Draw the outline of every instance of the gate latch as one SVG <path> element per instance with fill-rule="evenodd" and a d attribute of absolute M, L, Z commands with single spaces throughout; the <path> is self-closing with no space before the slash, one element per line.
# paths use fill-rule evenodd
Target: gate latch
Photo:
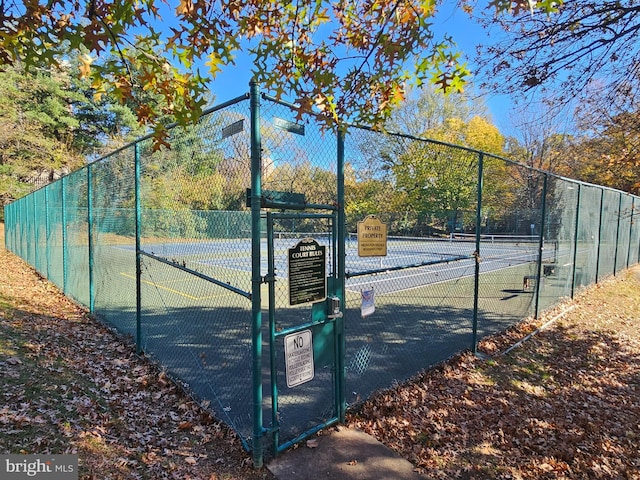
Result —
<path fill-rule="evenodd" d="M 342 318 L 343 314 L 340 310 L 340 297 L 327 297 L 327 318 Z"/>

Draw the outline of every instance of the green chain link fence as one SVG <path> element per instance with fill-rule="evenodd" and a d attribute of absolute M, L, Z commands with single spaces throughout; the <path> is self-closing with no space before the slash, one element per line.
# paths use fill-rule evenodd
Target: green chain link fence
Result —
<path fill-rule="evenodd" d="M 250 206 L 252 179 L 252 111 L 249 94 L 211 109 L 193 129 L 171 128 L 171 150 L 154 151 L 151 137 L 141 139 L 5 207 L 6 246 L 100 319 L 134 340 L 138 347 L 186 385 L 198 400 L 239 433 L 247 449 L 256 435 L 256 417 L 265 412 L 265 432 L 277 432 L 283 441 L 297 439 L 310 425 L 329 421 L 337 412 L 325 398 L 343 394 L 346 404 L 358 403 L 377 390 L 404 380 L 466 348 L 475 350 L 479 339 L 546 310 L 591 284 L 639 262 L 640 247 L 639 199 L 629 194 L 556 176 L 491 154 L 402 134 L 381 133 L 367 128 L 348 127 L 342 149 L 335 135 L 310 121 L 302 122 L 292 107 L 261 96 L 260 123 L 261 199 L 277 193 L 303 194 L 310 215 L 298 215 L 284 207 L 270 218 L 271 248 L 266 240 L 267 220 L 263 214 L 257 233 Z M 277 355 L 255 342 L 303 320 L 308 311 L 287 303 L 286 251 L 304 237 L 313 237 L 328 248 L 328 273 L 345 279 L 344 312 L 346 386 L 343 392 L 331 382 L 338 364 L 319 358 L 314 383 L 288 391 L 282 372 L 268 368 L 270 360 L 283 355 L 282 339 L 276 341 Z M 373 213 L 388 227 L 387 256 L 359 257 L 355 235 L 357 223 Z M 346 212 L 345 235 L 338 235 L 335 213 L 319 215 L 318 204 Z M 273 326 L 263 319 L 257 333 L 254 299 L 262 297 L 259 307 L 265 315 L 275 312 Z M 374 292 L 375 313 L 362 316 L 362 295 Z M 268 277 L 271 254 L 275 280 L 273 292 L 258 284 Z M 272 376 L 283 396 L 278 401 L 266 385 Z M 341 267 L 337 245 L 344 240 L 345 257 Z M 255 252 L 255 235 L 260 235 L 260 252 Z M 344 204 L 340 205 L 340 188 L 344 188 Z M 265 397 L 255 396 L 264 387 Z"/>

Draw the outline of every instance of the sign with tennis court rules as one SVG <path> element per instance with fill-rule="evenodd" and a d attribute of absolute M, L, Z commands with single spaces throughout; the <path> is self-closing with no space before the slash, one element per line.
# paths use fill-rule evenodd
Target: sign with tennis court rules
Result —
<path fill-rule="evenodd" d="M 288 249 L 289 275 L 288 274 L 289 286 L 289 301 L 290 305 L 295 305 L 323 300 L 326 296 L 326 247 L 320 244 L 315 240 L 311 238 L 305 238 L 299 242 L 295 247 Z"/>
<path fill-rule="evenodd" d="M 369 215 L 362 221 L 358 222 L 357 227 L 358 253 L 359 257 L 380 256 L 387 256 L 387 227 L 377 216 Z"/>

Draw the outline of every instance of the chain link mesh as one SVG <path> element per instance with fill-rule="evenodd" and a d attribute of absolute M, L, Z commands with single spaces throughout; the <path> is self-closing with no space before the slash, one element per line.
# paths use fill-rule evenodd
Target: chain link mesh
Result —
<path fill-rule="evenodd" d="M 263 227 L 263 258 L 267 259 L 269 245 L 265 236 L 270 229 L 273 237 L 272 246 L 273 266 L 264 265 L 263 274 L 273 274 L 273 320 L 274 337 L 264 356 L 264 362 L 268 365 L 273 352 L 274 369 L 265 376 L 275 382 L 276 391 L 265 389 L 264 400 L 269 410 L 265 410 L 265 422 L 268 428 L 277 428 L 280 442 L 291 441 L 317 425 L 321 425 L 336 417 L 335 386 L 336 377 L 335 346 L 331 340 L 334 334 L 333 324 L 311 327 L 314 343 L 323 343 L 323 349 L 314 348 L 314 375 L 310 381 L 292 387 L 288 387 L 285 352 L 285 337 L 278 333 L 312 321 L 312 309 L 309 304 L 291 305 L 288 260 L 288 252 L 306 238 L 313 238 L 326 251 L 326 276 L 336 276 L 335 217 L 330 214 L 337 206 L 337 173 L 336 136 L 331 132 L 322 130 L 312 122 L 303 122 L 298 119 L 296 110 L 285 104 L 266 99 L 261 106 L 261 132 L 263 196 L 270 202 L 287 201 L 307 207 L 304 212 L 274 213 L 269 225 Z M 270 318 L 268 308 L 263 313 L 265 320 Z M 269 338 L 269 330 L 264 331 L 265 338 Z M 275 412 L 271 410 L 277 401 Z"/>
<path fill-rule="evenodd" d="M 385 135 L 372 131 L 354 128 L 348 131 L 345 148 L 345 187 L 347 228 L 353 239 L 347 245 L 347 305 L 345 322 L 347 383 L 347 401 L 353 403 L 365 398 L 375 390 L 406 379 L 430 365 L 471 345 L 474 292 L 475 243 L 465 238 L 453 238 L 447 232 L 447 227 L 452 225 L 455 232 L 463 229 L 455 227 L 471 221 L 476 202 L 478 155 L 470 151 L 397 135 Z M 359 257 L 355 237 L 358 223 L 374 212 L 388 227 L 387 255 L 383 257 Z M 424 207 L 407 209 L 392 204 L 394 189 L 401 189 L 409 202 L 421 202 Z M 361 314 L 362 294 L 374 292 L 375 313 L 363 318 Z M 430 186 L 439 179 L 451 186 L 453 194 L 445 200 L 442 191 L 430 191 Z M 439 200 L 441 208 L 434 208 Z"/>
<path fill-rule="evenodd" d="M 313 335 L 323 346 L 316 348 L 314 380 L 292 388 L 287 387 L 284 331 L 313 320 L 316 306 L 290 304 L 287 252 L 308 236 L 326 248 L 327 277 L 339 277 L 336 243 L 345 241 L 345 336 L 346 402 L 355 404 L 379 389 L 404 380 L 466 348 L 474 348 L 476 339 L 496 332 L 558 303 L 581 289 L 638 262 L 640 255 L 639 197 L 559 177 L 481 152 L 409 136 L 349 127 L 344 144 L 345 239 L 336 238 L 339 180 L 336 134 L 299 118 L 295 108 L 263 97 L 261 104 L 262 189 L 273 215 L 261 223 L 263 346 L 263 411 L 267 428 L 275 427 L 284 442 L 336 416 L 336 347 L 332 322 L 314 328 Z M 75 300 L 91 308 L 97 317 L 139 342 L 138 346 L 181 381 L 249 445 L 253 430 L 252 339 L 252 221 L 247 192 L 251 185 L 250 104 L 241 98 L 204 116 L 193 129 L 171 129 L 171 150 L 154 151 L 151 139 L 143 139 L 5 207 L 6 245 Z M 374 214 L 388 229 L 387 256 L 362 257 L 358 254 L 357 224 Z M 375 313 L 363 316 L 363 295 L 374 293 Z M 275 207 L 283 201 L 304 203 L 293 209 Z M 271 312 L 276 339 L 269 345 Z M 273 374 L 278 398 L 268 386 Z M 275 278 L 271 293 L 265 280 Z"/>
<path fill-rule="evenodd" d="M 137 305 L 136 301 L 135 264 L 135 157 L 133 147 L 116 152 L 103 161 L 88 165 L 91 170 L 92 191 L 91 206 L 92 219 L 93 304 L 93 311 L 97 316 L 111 325 L 123 334 L 135 338 Z"/>
<path fill-rule="evenodd" d="M 142 348 L 186 384 L 193 393 L 246 440 L 251 436 L 252 387 L 251 304 L 247 298 L 251 289 L 251 218 L 246 206 L 246 191 L 250 184 L 249 116 L 248 101 L 203 117 L 195 127 L 189 130 L 175 129 L 171 131 L 171 149 L 153 153 L 151 140 L 140 143 L 141 251 Z"/>

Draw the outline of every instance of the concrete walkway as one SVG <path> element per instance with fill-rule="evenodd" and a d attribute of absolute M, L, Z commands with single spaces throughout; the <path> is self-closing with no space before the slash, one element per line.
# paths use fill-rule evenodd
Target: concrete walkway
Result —
<path fill-rule="evenodd" d="M 310 444 L 312 448 L 303 443 L 295 449 L 282 453 L 266 466 L 279 480 L 329 480 L 333 479 L 350 480 L 422 480 L 426 478 L 415 472 L 413 465 L 371 436 L 360 431 L 343 427 L 327 431 L 312 440 Z"/>

